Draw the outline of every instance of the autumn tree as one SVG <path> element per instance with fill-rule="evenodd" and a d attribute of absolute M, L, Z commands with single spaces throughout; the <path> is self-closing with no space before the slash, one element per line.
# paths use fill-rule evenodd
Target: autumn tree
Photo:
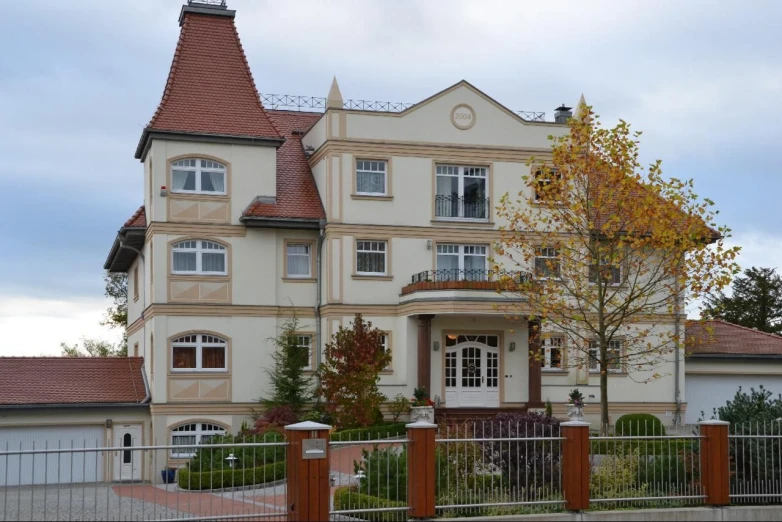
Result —
<path fill-rule="evenodd" d="M 715 291 L 706 296 L 704 305 L 703 316 L 707 318 L 720 319 L 736 324 L 764 332 L 782 335 L 782 277 L 772 268 L 760 268 L 752 267 L 745 270 L 743 275 L 736 277 L 731 285 L 732 293 L 729 297 L 721 291 Z"/>
<path fill-rule="evenodd" d="M 326 410 L 332 415 L 338 427 L 343 428 L 369 426 L 375 422 L 375 415 L 385 398 L 378 390 L 379 373 L 391 363 L 391 354 L 383 349 L 383 331 L 372 327 L 372 322 L 365 322 L 360 314 L 357 314 L 349 329 L 341 327 L 333 336 L 331 342 L 325 346 L 324 359 L 318 370 L 319 384 L 317 390 L 318 396 L 324 400 Z"/>
<path fill-rule="evenodd" d="M 712 201 L 699 198 L 693 191 L 693 181 L 663 177 L 660 160 L 644 169 L 639 161 L 639 134 L 622 120 L 614 128 L 603 128 L 591 108 L 582 103 L 565 136 L 552 137 L 552 154 L 549 161 L 529 160 L 531 174 L 523 177 L 526 189 L 513 196 L 505 193 L 498 208 L 499 217 L 505 221 L 497 248 L 497 265 L 512 263 L 534 272 L 533 278 L 504 282 L 523 297 L 524 305 L 513 312 L 540 321 L 540 329 L 560 332 L 567 336 L 569 352 L 563 365 L 584 372 L 600 372 L 601 424 L 608 425 L 608 374 L 613 371 L 626 371 L 634 380 L 646 382 L 660 377 L 659 365 L 672 360 L 683 341 L 683 330 L 670 325 L 676 317 L 683 319 L 685 298 L 696 298 L 727 285 L 737 268 L 734 260 L 739 248 L 726 248 L 722 243 L 730 230 L 716 225 Z"/>

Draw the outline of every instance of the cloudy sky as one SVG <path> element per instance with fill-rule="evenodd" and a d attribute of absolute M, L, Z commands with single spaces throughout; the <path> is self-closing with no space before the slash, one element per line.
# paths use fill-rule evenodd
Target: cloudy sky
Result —
<path fill-rule="evenodd" d="M 695 178 L 698 192 L 715 200 L 724 222 L 734 230 L 733 243 L 743 245 L 742 266 L 782 266 L 782 234 L 779 209 L 782 190 L 782 119 L 778 114 L 782 91 L 782 45 L 777 24 L 782 17 L 782 2 L 615 1 L 609 2 L 433 1 L 306 1 L 228 0 L 229 7 L 237 10 L 236 22 L 260 92 L 325 96 L 333 74 L 338 77 L 345 98 L 416 102 L 464 78 L 512 109 L 548 112 L 561 103 L 574 104 L 582 92 L 607 123 L 622 117 L 644 132 L 642 150 L 646 161 L 661 157 L 667 175 Z M 82 336 L 114 338 L 98 324 L 107 303 L 103 297 L 102 266 L 117 230 L 142 202 L 142 167 L 133 157 L 135 146 L 161 95 L 178 34 L 179 0 L 27 0 L 3 3 L 0 30 L 0 176 L 3 189 L 0 220 L 0 355 L 58 353 L 60 341 L 75 342 Z"/>

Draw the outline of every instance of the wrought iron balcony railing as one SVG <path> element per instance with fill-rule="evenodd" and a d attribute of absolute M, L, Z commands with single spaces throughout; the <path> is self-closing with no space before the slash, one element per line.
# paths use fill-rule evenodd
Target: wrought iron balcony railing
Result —
<path fill-rule="evenodd" d="M 435 195 L 435 217 L 446 218 L 453 218 L 474 219 L 487 220 L 489 216 L 490 198 L 460 197 L 456 195 Z"/>
<path fill-rule="evenodd" d="M 517 284 L 523 283 L 529 280 L 531 276 L 528 272 L 504 270 L 466 269 L 438 269 L 436 270 L 429 270 L 420 272 L 412 276 L 412 283 L 431 282 L 466 281 L 482 282 L 505 281 L 511 281 Z"/>

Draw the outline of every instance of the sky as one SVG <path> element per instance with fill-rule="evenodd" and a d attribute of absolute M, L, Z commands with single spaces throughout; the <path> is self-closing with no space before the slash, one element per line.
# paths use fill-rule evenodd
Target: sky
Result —
<path fill-rule="evenodd" d="M 696 192 L 715 201 L 721 221 L 734 231 L 728 243 L 742 246 L 741 266 L 782 267 L 782 245 L 779 210 L 782 187 L 782 122 L 776 106 L 782 98 L 782 41 L 779 37 L 782 1 L 559 1 L 349 0 L 311 1 L 229 0 L 259 92 L 325 97 L 335 74 L 345 98 L 416 103 L 464 78 L 512 110 L 546 111 L 548 119 L 559 104 L 574 105 L 582 93 L 607 125 L 623 119 L 642 132 L 641 155 L 646 163 L 662 158 L 665 175 L 695 179 Z M 76 343 L 82 336 L 116 340 L 119 335 L 98 325 L 109 303 L 103 295 L 102 267 L 119 226 L 142 204 L 142 165 L 132 157 L 138 140 L 160 99 L 179 32 L 177 20 L 182 0 L 27 0 L 1 3 L 0 30 L 0 180 L 3 186 L 0 220 L 0 355 L 58 354 L 60 342 Z"/>

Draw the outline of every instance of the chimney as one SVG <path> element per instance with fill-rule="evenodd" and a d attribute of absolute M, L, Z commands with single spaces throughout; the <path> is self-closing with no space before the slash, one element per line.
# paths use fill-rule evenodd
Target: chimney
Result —
<path fill-rule="evenodd" d="M 226 0 L 187 0 L 187 4 L 182 6 L 179 21 L 181 27 L 185 13 L 192 13 L 225 16 L 234 18 L 235 14 L 235 10 L 227 10 Z"/>
<path fill-rule="evenodd" d="M 554 113 L 555 123 L 566 124 L 569 118 L 573 117 L 572 108 L 566 106 L 563 104 L 555 109 Z"/>

